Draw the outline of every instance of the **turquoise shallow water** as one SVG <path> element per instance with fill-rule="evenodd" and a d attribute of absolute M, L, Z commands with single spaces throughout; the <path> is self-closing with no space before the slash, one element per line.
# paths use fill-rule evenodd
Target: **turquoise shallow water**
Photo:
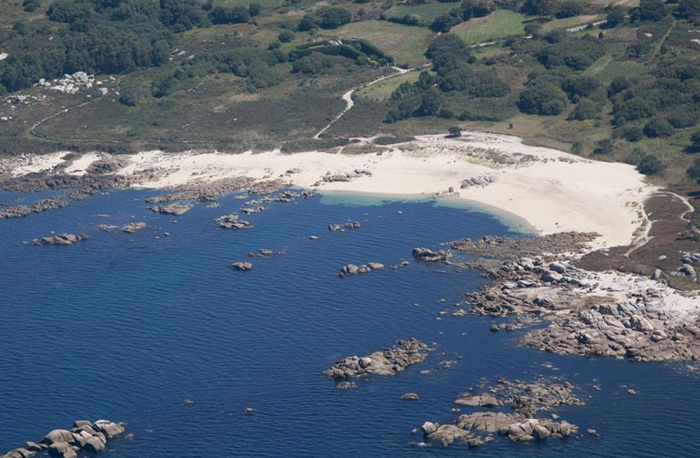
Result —
<path fill-rule="evenodd" d="M 221 230 L 212 219 L 240 208 L 240 201 L 228 196 L 220 199 L 221 207 L 211 210 L 201 203 L 180 218 L 150 213 L 142 200 L 153 192 L 119 191 L 77 202 L 67 208 L 0 223 L 0 452 L 83 418 L 126 421 L 135 441 L 113 440 L 110 457 L 375 457 L 431 456 L 538 457 L 695 457 L 700 446 L 700 402 L 696 378 L 682 370 L 683 364 L 633 364 L 623 361 L 556 356 L 517 346 L 517 334 L 489 333 L 490 318 L 437 316 L 482 282 L 478 272 L 457 272 L 441 265 L 411 263 L 410 267 L 341 279 L 335 275 L 343 264 L 376 261 L 388 265 L 410 257 L 411 249 L 463 237 L 505 234 L 508 230 L 491 216 L 462 209 L 438 207 L 429 202 L 357 206 L 358 200 L 313 199 L 269 206 L 269 211 L 244 217 L 257 227 L 243 231 Z M 588 406 L 562 408 L 556 413 L 585 429 L 596 428 L 602 436 L 516 445 L 500 440 L 471 452 L 465 446 L 418 448 L 410 431 L 426 420 L 445 422 L 454 420 L 452 400 L 467 387 L 501 376 L 526 380 L 541 374 L 565 377 L 577 385 Z M 395 376 L 358 381 L 358 390 L 340 391 L 320 372 L 342 356 L 368 353 L 405 337 L 415 337 L 438 347 L 424 363 Z M 68 247 L 27 247 L 20 243 L 53 231 L 89 234 L 89 241 Z M 260 248 L 287 249 L 285 256 L 254 260 L 253 272 L 232 272 L 227 265 Z M 133 234 L 99 232 L 97 224 L 124 224 L 131 221 L 146 221 L 150 228 Z M 362 222 L 361 230 L 330 234 L 328 223 L 342 223 L 349 219 Z M 454 368 L 421 375 L 419 370 L 434 368 L 444 359 L 458 359 Z M 0 202 L 34 200 L 36 196 L 0 194 Z M 420 394 L 419 402 L 401 402 L 398 397 L 409 390 Z M 241 414 L 248 405 L 259 412 L 251 417 Z M 640 395 L 632 397 L 622 385 L 633 387 Z M 557 370 L 542 367 L 551 362 Z"/>

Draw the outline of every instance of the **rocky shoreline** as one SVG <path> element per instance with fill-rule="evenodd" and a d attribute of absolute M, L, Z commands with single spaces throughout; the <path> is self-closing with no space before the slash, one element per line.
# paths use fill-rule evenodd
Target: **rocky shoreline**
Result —
<path fill-rule="evenodd" d="M 561 252 L 531 257 L 520 257 L 516 260 L 497 261 L 493 259 L 473 261 L 472 266 L 483 269 L 491 281 L 479 291 L 469 294 L 465 304 L 471 313 L 496 317 L 509 317 L 516 320 L 509 329 L 516 329 L 526 324 L 543 323 L 547 326 L 528 331 L 520 339 L 521 343 L 541 350 L 564 354 L 609 356 L 639 361 L 700 360 L 700 303 L 694 296 L 681 294 L 657 280 L 613 272 L 591 272 L 576 267 L 568 251 L 576 251 L 588 235 L 569 235 L 554 240 L 550 237 L 532 239 L 526 243 L 540 243 L 556 248 Z M 451 244 L 452 248 L 466 253 L 514 259 L 518 253 L 516 241 L 499 238 L 486 238 L 476 242 L 458 241 Z M 493 324 L 492 331 L 498 331 L 502 327 Z M 570 243 L 559 243 L 566 237 Z"/>
<path fill-rule="evenodd" d="M 95 453 L 104 451 L 109 440 L 121 435 L 125 432 L 125 425 L 107 420 L 98 420 L 94 422 L 83 420 L 76 420 L 71 430 L 57 429 L 50 432 L 39 442 L 26 441 L 25 447 L 16 448 L 1 456 L 0 458 L 30 458 L 41 452 L 46 451 L 52 456 L 56 456 L 64 458 L 77 458 L 78 453 L 89 452 Z M 134 436 L 129 434 L 125 438 L 129 441 Z"/>

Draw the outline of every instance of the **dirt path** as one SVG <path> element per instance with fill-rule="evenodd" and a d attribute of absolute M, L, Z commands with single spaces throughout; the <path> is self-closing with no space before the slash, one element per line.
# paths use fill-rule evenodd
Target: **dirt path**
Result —
<path fill-rule="evenodd" d="M 624 253 L 624 256 L 629 258 L 631 254 L 644 246 L 655 237 L 649 235 L 653 224 L 653 222 L 647 218 L 647 225 L 644 234 L 637 239 L 626 253 Z M 688 199 L 676 193 L 669 191 L 661 191 L 651 197 L 658 196 L 667 196 L 676 198 L 682 202 L 687 207 L 687 211 L 679 215 L 680 219 L 686 222 L 691 222 L 687 215 L 696 210 L 690 203 Z"/>
<path fill-rule="evenodd" d="M 363 85 L 357 86 L 344 93 L 341 98 L 346 102 L 346 106 L 343 111 L 317 133 L 313 138 L 315 139 L 319 139 L 321 135 L 325 132 L 354 106 L 354 102 L 352 96 L 354 92 L 377 83 L 406 73 L 415 69 L 402 69 L 398 67 L 391 67 L 392 69 L 397 71 L 397 73 L 381 77 Z"/>

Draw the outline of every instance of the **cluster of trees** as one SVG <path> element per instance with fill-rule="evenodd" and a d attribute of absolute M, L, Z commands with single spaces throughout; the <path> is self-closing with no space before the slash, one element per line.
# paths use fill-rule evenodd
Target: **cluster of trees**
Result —
<path fill-rule="evenodd" d="M 56 27 L 26 22 L 17 23 L 11 36 L 3 42 L 3 48 L 9 50 L 10 58 L 0 62 L 0 92 L 19 90 L 30 86 L 42 78 L 54 78 L 66 73 L 81 71 L 96 73 L 127 73 L 139 68 L 158 66 L 167 63 L 175 34 L 197 27 L 205 27 L 210 25 L 246 22 L 260 13 L 262 7 L 254 2 L 247 7 L 234 7 L 214 6 L 211 0 L 203 4 L 197 0 L 54 0 L 47 10 L 47 17 Z M 242 72 L 256 82 L 256 86 L 272 85 L 278 78 L 263 77 L 271 74 L 261 65 L 259 71 L 249 70 Z M 157 83 L 157 94 L 167 94 L 176 84 L 177 78 L 167 78 Z M 39 0 L 24 0 L 25 10 L 40 6 Z M 263 52 L 260 60 L 267 58 Z"/>
<path fill-rule="evenodd" d="M 509 95 L 510 87 L 498 77 L 496 73 L 490 70 L 472 66 L 475 60 L 470 49 L 457 36 L 446 34 L 436 38 L 426 53 L 426 57 L 432 60 L 434 73 L 422 71 L 416 83 L 403 82 L 391 95 L 392 108 L 388 112 L 386 121 L 390 123 L 411 117 L 434 116 L 465 119 L 470 116 L 452 103 L 455 95 L 459 98 L 499 98 Z"/>
<path fill-rule="evenodd" d="M 439 16 L 433 21 L 429 28 L 435 32 L 448 32 L 454 26 L 464 21 L 466 21 L 474 17 L 482 17 L 487 15 L 494 11 L 495 6 L 492 0 L 463 0 L 459 6 L 450 11 L 450 13 Z"/>
<path fill-rule="evenodd" d="M 253 18 L 259 15 L 262 9 L 260 4 L 253 3 L 248 6 L 234 6 L 230 7 L 224 6 L 220 6 L 212 7 L 210 3 L 206 3 L 204 7 L 205 9 L 209 9 L 209 18 L 213 24 L 224 24 L 247 23 Z"/>
<path fill-rule="evenodd" d="M 352 20 L 352 16 L 346 9 L 338 7 L 323 7 L 311 13 L 306 14 L 298 24 L 298 30 L 303 31 L 313 30 L 318 28 L 327 29 L 334 29 L 348 23 Z"/>

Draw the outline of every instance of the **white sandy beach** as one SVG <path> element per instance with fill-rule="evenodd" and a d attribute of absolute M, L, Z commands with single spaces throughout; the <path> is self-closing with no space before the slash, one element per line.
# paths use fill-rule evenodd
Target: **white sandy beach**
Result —
<path fill-rule="evenodd" d="M 454 189 L 452 196 L 506 212 L 525 220 L 542 235 L 564 231 L 596 232 L 602 235 L 592 243 L 592 248 L 610 247 L 629 244 L 642 233 L 645 219 L 642 209 L 642 202 L 656 190 L 631 165 L 592 161 L 551 149 L 526 146 L 516 137 L 479 133 L 469 133 L 458 139 L 448 139 L 441 136 L 425 136 L 411 142 L 392 146 L 381 153 L 357 154 L 314 152 L 283 154 L 278 152 L 231 154 L 190 152 L 177 154 L 152 151 L 122 157 L 129 160 L 129 165 L 117 173 L 126 174 L 154 168 L 159 179 L 141 185 L 150 188 L 168 188 L 190 183 L 207 182 L 229 177 L 246 176 L 258 179 L 282 178 L 296 186 L 324 191 L 344 191 L 411 196 L 447 196 L 449 188 Z M 65 152 L 41 156 L 35 156 L 11 169 L 14 175 L 50 169 L 61 163 Z M 105 155 L 92 153 L 74 161 L 67 169 L 67 173 L 80 174 L 94 161 Z M 342 174 L 355 175 L 355 170 L 371 172 L 371 176 L 363 173 L 347 181 L 323 182 L 323 176 Z M 462 181 L 475 177 L 486 177 L 494 182 L 484 186 L 476 185 L 461 189 Z"/>

